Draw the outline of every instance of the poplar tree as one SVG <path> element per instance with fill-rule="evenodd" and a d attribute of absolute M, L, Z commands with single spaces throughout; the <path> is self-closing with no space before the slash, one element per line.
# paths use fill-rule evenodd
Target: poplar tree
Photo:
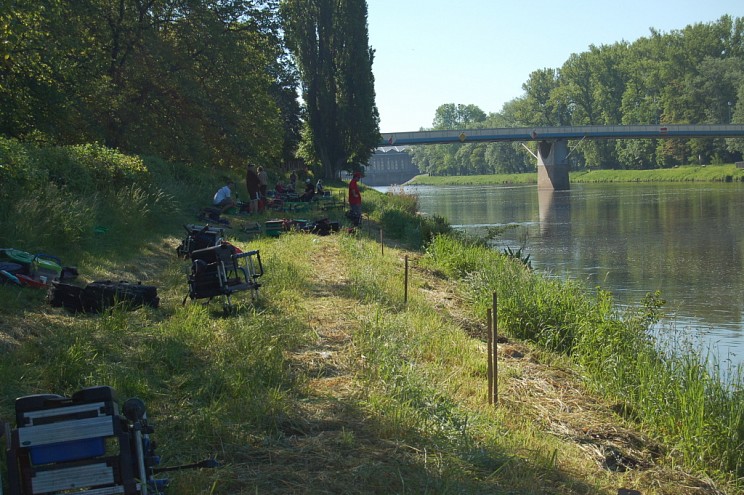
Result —
<path fill-rule="evenodd" d="M 282 0 L 281 7 L 287 45 L 292 53 L 299 71 L 305 110 L 305 118 L 302 141 L 299 154 L 310 163 L 322 165 L 322 177 L 333 178 L 342 170 L 351 170 L 366 163 L 380 140 L 378 111 L 375 103 L 374 80 L 372 69 L 374 54 L 368 43 L 367 5 L 365 0 Z"/>

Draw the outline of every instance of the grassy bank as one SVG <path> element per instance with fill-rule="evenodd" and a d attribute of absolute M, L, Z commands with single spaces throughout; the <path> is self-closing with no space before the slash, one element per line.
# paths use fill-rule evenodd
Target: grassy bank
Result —
<path fill-rule="evenodd" d="M 658 320 L 658 309 L 662 306 L 661 294 L 648 294 L 636 309 L 621 312 L 615 308 L 611 294 L 600 290 L 595 294 L 587 293 L 579 284 L 542 279 L 489 249 L 475 246 L 468 247 L 441 236 L 430 246 L 425 260 L 431 260 L 449 276 L 462 279 L 470 299 L 481 312 L 490 304 L 494 293 L 498 295 L 499 322 L 509 335 L 535 344 L 552 352 L 569 357 L 578 367 L 587 384 L 600 395 L 613 401 L 619 413 L 647 427 L 675 451 L 676 462 L 704 471 L 728 472 L 740 477 L 744 472 L 744 458 L 741 447 L 744 442 L 744 405 L 740 395 L 744 385 L 740 371 L 727 378 L 714 374 L 720 365 L 699 354 L 700 349 L 680 344 L 675 350 L 663 353 L 647 331 L 650 325 Z"/>
<path fill-rule="evenodd" d="M 85 386 L 111 384 L 123 398 L 137 396 L 145 400 L 165 466 L 216 456 L 221 467 L 172 473 L 170 494 L 326 493 L 615 493 L 622 487 L 660 494 L 738 493 L 734 479 L 741 471 L 742 404 L 684 354 L 672 359 L 657 354 L 643 331 L 655 316 L 657 299 L 651 296 L 637 313 L 619 314 L 608 293 L 590 294 L 576 286 L 539 277 L 511 258 L 450 234 L 443 220 L 418 217 L 414 198 L 363 191 L 366 220 L 361 230 L 322 237 L 301 233 L 251 237 L 237 229 L 227 230 L 231 241 L 242 248 L 260 249 L 266 270 L 258 301 L 239 298 L 235 316 L 223 317 L 219 305 L 182 304 L 190 264 L 174 256 L 183 228 L 222 180 L 213 172 L 178 167 L 155 160 L 131 161 L 142 173 L 116 187 L 87 194 L 47 176 L 33 187 L 49 187 L 52 193 L 26 189 L 4 197 L 2 245 L 57 254 L 80 269 L 82 279 L 138 280 L 159 286 L 161 308 L 119 309 L 100 315 L 72 315 L 45 304 L 43 292 L 0 285 L 0 418 L 12 418 L 14 397 L 34 393 L 70 394 Z M 508 338 L 500 343 L 499 408 L 487 405 L 484 314 L 494 290 L 499 294 L 499 323 Z M 73 203 L 85 208 L 84 227 L 66 234 L 58 224 L 79 225 L 42 208 L 54 193 L 70 212 Z M 16 171 L 42 150 L 16 147 Z M 342 210 L 302 212 L 303 217 L 329 214 L 343 222 Z M 406 255 L 411 267 L 407 305 L 403 280 Z M 21 197 L 37 198 L 39 207 L 13 207 Z M 108 157 L 112 170 L 127 166 L 129 157 Z M 23 222 L 44 227 L 31 235 L 15 225 Z M 76 158 L 66 166 L 86 168 Z M 129 189 L 124 204 L 114 198 Z M 237 227 L 244 217 L 231 217 Z"/>
<path fill-rule="evenodd" d="M 735 182 L 744 181 L 744 169 L 737 168 L 733 163 L 726 165 L 684 166 L 667 169 L 639 170 L 597 170 L 570 172 L 569 179 L 571 183 L 633 182 Z M 409 184 L 414 185 L 479 185 L 502 184 L 537 184 L 537 174 L 532 172 L 523 174 L 502 174 L 471 176 L 462 176 L 442 177 L 421 175 L 413 179 Z"/>

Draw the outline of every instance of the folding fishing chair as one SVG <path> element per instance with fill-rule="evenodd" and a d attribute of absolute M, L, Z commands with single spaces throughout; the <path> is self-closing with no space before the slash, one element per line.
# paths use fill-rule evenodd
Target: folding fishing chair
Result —
<path fill-rule="evenodd" d="M 189 224 L 184 226 L 187 232 L 186 236 L 177 249 L 178 257 L 189 258 L 193 251 L 219 245 L 225 238 L 224 229 L 212 227 L 208 224 L 204 225 Z"/>
<path fill-rule="evenodd" d="M 161 495 L 168 483 L 167 479 L 155 480 L 152 476 L 159 461 L 149 436 L 153 432 L 146 419 L 144 403 L 137 398 L 127 400 L 123 407 L 124 415 L 120 415 L 115 393 L 109 386 L 82 389 L 69 398 L 53 394 L 30 395 L 15 399 L 16 429 L 5 424 L 9 495 L 61 494 L 92 495 L 122 494 L 127 495 Z"/>
<path fill-rule="evenodd" d="M 208 299 L 207 304 L 215 297 L 224 297 L 223 308 L 227 314 L 233 309 L 231 299 L 232 294 L 243 291 L 250 291 L 252 299 L 256 300 L 260 285 L 257 280 L 264 274 L 259 251 L 240 252 L 236 247 L 228 243 L 224 242 L 219 245 L 191 252 L 192 268 L 188 277 L 189 293 L 184 297 L 183 304 L 189 298 L 193 300 L 198 299 Z"/>

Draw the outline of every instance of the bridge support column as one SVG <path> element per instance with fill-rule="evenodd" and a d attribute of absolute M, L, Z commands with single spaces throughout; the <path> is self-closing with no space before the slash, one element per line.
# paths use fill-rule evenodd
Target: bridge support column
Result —
<path fill-rule="evenodd" d="M 537 167 L 538 177 L 538 189 L 563 190 L 570 190 L 569 180 L 568 149 L 566 140 L 558 140 L 556 141 L 540 141 L 538 144 L 538 151 L 537 155 L 538 159 Z"/>

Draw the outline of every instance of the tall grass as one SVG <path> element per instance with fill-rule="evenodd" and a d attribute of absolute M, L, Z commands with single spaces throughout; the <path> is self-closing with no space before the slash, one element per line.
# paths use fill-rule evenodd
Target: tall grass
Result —
<path fill-rule="evenodd" d="M 363 206 L 365 212 L 374 220 L 380 224 L 389 237 L 401 240 L 408 246 L 414 249 L 419 249 L 426 245 L 436 234 L 451 232 L 451 228 L 444 218 L 440 216 L 424 216 L 419 214 L 416 195 L 408 194 L 402 189 L 393 189 L 384 195 L 370 190 L 366 191 Z"/>
<path fill-rule="evenodd" d="M 77 315 L 44 311 L 43 293 L 0 286 L 3 297 L 14 292 L 38 296 L 35 300 L 19 301 L 19 308 L 0 307 L 0 319 L 19 328 L 16 342 L 0 342 L 3 355 L 0 366 L 0 418 L 12 418 L 12 398 L 35 393 L 56 393 L 69 395 L 84 387 L 104 384 L 112 386 L 121 398 L 138 397 L 147 403 L 149 416 L 155 421 L 159 452 L 170 465 L 197 460 L 216 455 L 221 461 L 248 462 L 248 444 L 283 437 L 282 429 L 294 414 L 293 397 L 303 380 L 287 366 L 286 355 L 313 337 L 301 310 L 295 306 L 287 312 L 289 301 L 298 302 L 295 293 L 310 284 L 312 274 L 290 257 L 265 256 L 268 282 L 256 303 L 236 297 L 237 315 L 223 319 L 220 305 L 180 304 L 186 288 L 185 263 L 173 255 L 168 259 L 160 259 L 166 275 L 160 281 L 161 308 L 141 308 L 131 312 L 118 307 L 99 315 Z M 175 478 L 171 488 L 174 493 L 202 493 L 189 483 L 193 475 Z M 224 478 L 227 472 L 214 470 L 197 476 L 199 486 L 204 486 L 206 480 Z M 253 243 L 251 247 L 268 251 L 262 241 Z M 237 493 L 223 487 L 221 493 Z"/>
<path fill-rule="evenodd" d="M 648 294 L 636 309 L 620 312 L 614 306 L 611 294 L 598 289 L 595 296 L 574 283 L 546 279 L 532 272 L 519 262 L 483 247 L 467 246 L 451 237 L 439 236 L 429 247 L 423 262 L 463 281 L 475 305 L 483 312 L 491 305 L 493 292 L 497 293 L 499 328 L 515 337 L 536 343 L 552 351 L 570 356 L 583 370 L 592 387 L 620 403 L 631 418 L 649 426 L 674 447 L 680 462 L 696 469 L 731 473 L 738 478 L 744 475 L 744 405 L 741 395 L 744 385 L 739 372 L 727 380 L 715 373 L 715 368 L 696 348 L 680 346 L 672 352 L 664 352 L 649 331 L 650 325 L 657 322 L 662 301 L 659 294 Z"/>
<path fill-rule="evenodd" d="M 175 198 L 193 198 L 183 188 L 183 184 L 198 184 L 202 194 L 206 181 L 204 172 L 196 173 L 191 167 L 170 165 L 171 169 L 182 169 L 181 176 L 199 176 L 178 186 L 165 171 L 169 168 L 162 161 L 128 156 L 99 145 L 59 146 L 41 146 L 0 137 L 0 247 L 12 247 L 33 252 L 49 252 L 78 263 L 81 252 L 93 249 L 129 247 L 133 249 L 153 227 L 162 227 L 173 219 L 183 207 Z"/>

